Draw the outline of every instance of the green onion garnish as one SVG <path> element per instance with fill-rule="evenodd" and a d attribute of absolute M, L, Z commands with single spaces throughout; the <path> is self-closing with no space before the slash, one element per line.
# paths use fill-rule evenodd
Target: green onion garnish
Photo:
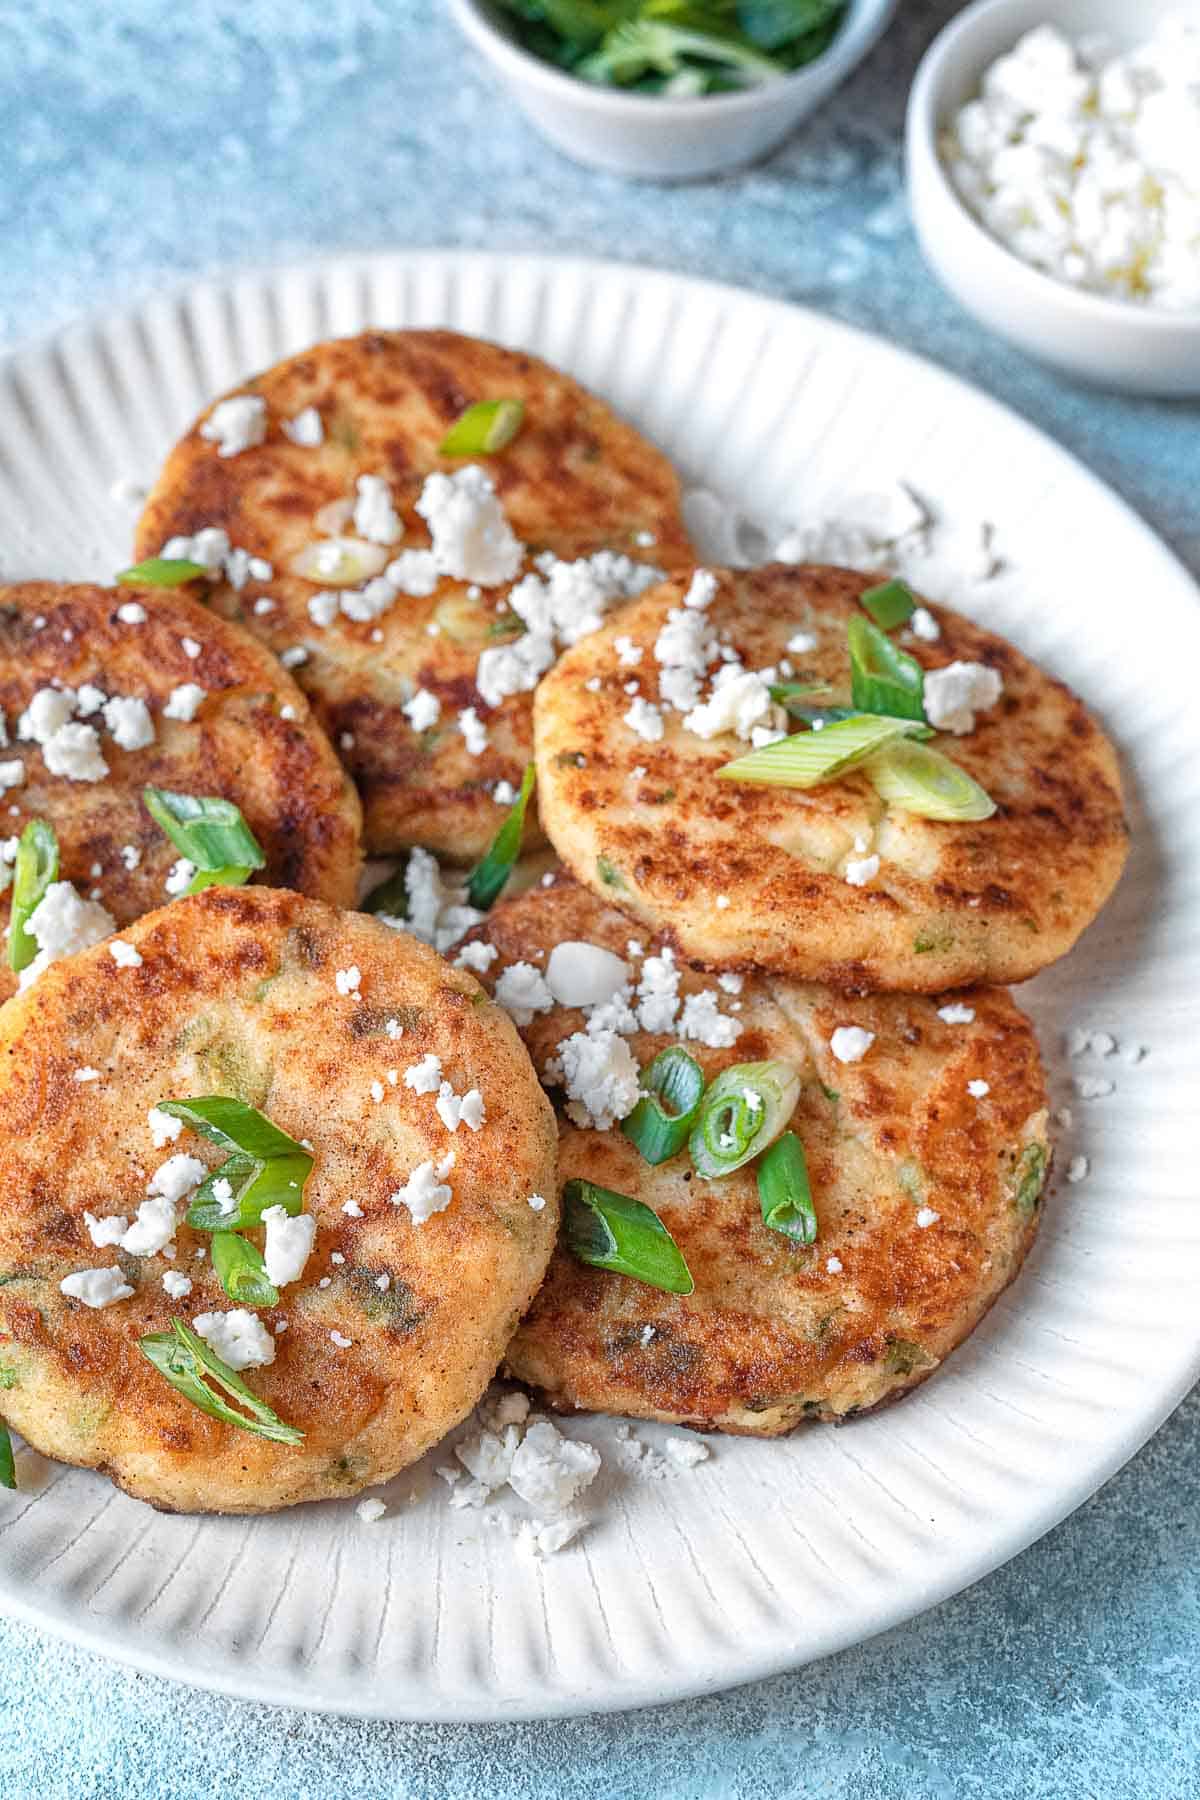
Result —
<path fill-rule="evenodd" d="M 565 1183 L 563 1225 L 567 1245 L 578 1259 L 588 1265 L 619 1273 L 666 1292 L 684 1295 L 694 1292 L 694 1282 L 676 1242 L 656 1214 L 642 1202 L 577 1178 Z"/>
<path fill-rule="evenodd" d="M 835 779 L 886 745 L 902 737 L 918 734 L 923 728 L 908 719 L 857 714 L 837 719 L 820 730 L 802 732 L 756 749 L 717 770 L 720 779 L 804 789 L 815 787 Z"/>
<path fill-rule="evenodd" d="M 14 1491 L 17 1487 L 14 1458 L 10 1435 L 7 1426 L 0 1422 L 0 1487 Z"/>
<path fill-rule="evenodd" d="M 210 870 L 198 869 L 184 892 L 188 895 L 195 894 L 209 887 L 221 885 L 236 886 L 245 884 L 253 870 L 245 866 L 233 866 Z"/>
<path fill-rule="evenodd" d="M 212 571 L 205 566 L 189 560 L 153 557 L 119 572 L 115 578 L 118 584 L 140 586 L 175 587 L 196 579 L 211 577 Z"/>
<path fill-rule="evenodd" d="M 852 698 L 856 708 L 865 713 L 925 722 L 923 699 L 923 670 L 917 661 L 898 648 L 886 634 L 864 616 L 854 616 L 848 624 Z"/>
<path fill-rule="evenodd" d="M 52 825 L 40 818 L 29 822 L 22 833 L 14 866 L 8 950 L 9 965 L 15 972 L 25 969 L 38 954 L 38 941 L 27 931 L 27 922 L 58 875 L 59 852 L 56 834 Z"/>
<path fill-rule="evenodd" d="M 269 1440 L 294 1446 L 304 1441 L 304 1431 L 283 1422 L 268 1404 L 257 1396 L 240 1378 L 182 1319 L 174 1318 L 169 1332 L 151 1334 L 138 1339 L 139 1349 L 175 1389 L 211 1417 Z M 246 1407 L 251 1417 L 239 1411 L 210 1386 L 207 1378 Z"/>
<path fill-rule="evenodd" d="M 186 859 L 195 865 L 196 875 L 187 891 L 191 893 L 215 883 L 239 886 L 249 873 L 265 867 L 266 857 L 237 806 L 226 799 L 177 793 L 146 785 L 142 794 L 147 810 Z"/>
<path fill-rule="evenodd" d="M 524 402 L 509 398 L 476 403 L 465 410 L 445 435 L 439 447 L 439 454 L 448 457 L 456 457 L 494 454 L 506 448 L 520 431 L 524 416 Z"/>
<path fill-rule="evenodd" d="M 478 910 L 487 911 L 502 891 L 520 854 L 521 840 L 527 806 L 534 789 L 536 776 L 535 765 L 531 762 L 525 770 L 519 794 L 484 857 L 471 872 L 467 884 L 467 898 L 470 905 Z"/>
<path fill-rule="evenodd" d="M 795 1133 L 786 1130 L 765 1153 L 757 1169 L 757 1176 L 762 1217 L 767 1227 L 806 1245 L 815 1242 L 818 1228 L 803 1145 Z"/>
<path fill-rule="evenodd" d="M 997 805 L 980 785 L 952 759 L 924 744 L 902 740 L 887 747 L 864 766 L 864 772 L 883 800 L 912 814 L 936 820 L 963 822 L 987 819 L 997 812 Z"/>
<path fill-rule="evenodd" d="M 215 1233 L 234 1232 L 260 1225 L 263 1212 L 272 1205 L 281 1205 L 292 1216 L 301 1211 L 304 1186 L 313 1165 L 313 1156 L 254 1108 L 232 1097 L 208 1096 L 179 1101 L 159 1101 L 157 1109 L 179 1119 L 232 1153 L 203 1181 L 188 1208 L 187 1221 L 193 1228 Z"/>
<path fill-rule="evenodd" d="M 907 621 L 916 609 L 915 598 L 905 581 L 894 579 L 866 590 L 860 597 L 860 602 L 879 628 L 885 631 L 891 630 Z"/>
<path fill-rule="evenodd" d="M 227 1295 L 239 1305 L 255 1308 L 270 1307 L 278 1304 L 278 1291 L 267 1278 L 263 1256 L 253 1244 L 233 1231 L 222 1230 L 212 1233 L 210 1253 L 213 1267 Z"/>
<path fill-rule="evenodd" d="M 407 859 L 388 877 L 372 889 L 362 900 L 359 910 L 372 914 L 385 914 L 392 917 L 404 919 L 408 917 L 408 897 L 406 880 Z"/>
<path fill-rule="evenodd" d="M 798 1073 L 787 1063 L 771 1061 L 733 1065 L 719 1075 L 706 1092 L 690 1136 L 689 1149 L 696 1171 L 709 1180 L 727 1176 L 762 1151 L 785 1130 L 797 1103 L 801 1086 Z"/>
<path fill-rule="evenodd" d="M 659 1053 L 640 1074 L 640 1085 L 646 1091 L 633 1110 L 621 1123 L 621 1130 L 634 1144 L 646 1162 L 656 1166 L 678 1153 L 685 1144 L 704 1091 L 705 1081 L 701 1067 L 682 1046 L 675 1045 Z"/>

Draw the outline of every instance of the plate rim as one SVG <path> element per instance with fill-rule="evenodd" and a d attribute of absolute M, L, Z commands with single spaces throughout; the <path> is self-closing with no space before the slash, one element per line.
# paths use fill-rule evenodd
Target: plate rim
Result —
<path fill-rule="evenodd" d="M 764 1651 L 718 1662 L 711 1675 L 683 1671 L 658 1677 L 650 1690 L 643 1676 L 606 1676 L 586 1690 L 500 1698 L 481 1689 L 473 1700 L 426 1694 L 413 1706 L 368 1680 L 355 1692 L 312 1692 L 308 1676 L 258 1663 L 194 1671 L 186 1666 L 187 1641 L 176 1636 L 172 1646 L 114 1634 L 112 1623 L 41 1608 L 0 1575 L 0 1612 L 108 1660 L 233 1699 L 326 1715 L 414 1723 L 483 1724 L 572 1717 L 630 1710 L 713 1694 L 805 1667 L 884 1634 L 965 1592 L 1038 1541 L 1088 1501 L 1150 1440 L 1200 1378 L 1200 1327 L 1181 1351 L 1171 1379 L 1075 1479 L 1056 1487 L 1035 1513 L 990 1539 L 984 1552 L 911 1589 L 909 1599 L 863 1630 L 861 1620 Z M 809 306 L 739 285 L 657 265 L 569 254 L 420 246 L 340 252 L 224 266 L 160 286 L 148 285 L 133 299 L 73 318 L 49 332 L 18 340 L 0 352 L 0 369 L 16 366 L 80 335 L 108 332 L 139 318 L 150 304 L 170 304 L 201 292 L 227 293 L 257 281 L 279 286 L 330 271 L 412 270 L 422 264 L 493 273 L 516 269 L 551 280 L 569 273 L 673 288 L 683 304 L 697 293 L 720 305 L 753 308 L 764 325 L 807 322 L 817 333 L 886 354 L 915 375 L 943 384 L 963 402 L 986 410 L 1032 437 L 1102 504 L 1115 510 L 1181 586 L 1200 598 L 1198 579 L 1175 550 L 1119 491 L 1020 410 L 918 352 Z"/>

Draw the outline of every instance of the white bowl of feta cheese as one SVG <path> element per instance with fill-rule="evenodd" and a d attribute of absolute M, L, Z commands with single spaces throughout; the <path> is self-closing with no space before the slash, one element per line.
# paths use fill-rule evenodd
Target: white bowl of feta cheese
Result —
<path fill-rule="evenodd" d="M 908 180 L 914 222 L 926 259 L 949 290 L 981 321 L 1031 354 L 1089 382 L 1131 392 L 1179 397 L 1200 395 L 1200 8 L 1173 0 L 977 0 L 938 36 L 921 64 L 910 96 L 907 125 Z"/>
<path fill-rule="evenodd" d="M 735 91 L 690 98 L 647 93 L 585 81 L 530 54 L 516 42 L 509 17 L 495 0 L 448 0 L 466 39 L 484 56 L 538 132 L 570 158 L 622 176 L 676 182 L 716 176 L 758 160 L 777 148 L 852 72 L 882 36 L 896 9 L 896 0 L 849 0 L 834 41 L 813 61 L 784 76 Z"/>

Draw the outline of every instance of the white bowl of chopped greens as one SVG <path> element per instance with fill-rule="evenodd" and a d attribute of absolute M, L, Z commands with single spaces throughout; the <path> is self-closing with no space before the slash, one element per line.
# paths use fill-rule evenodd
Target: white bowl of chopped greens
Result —
<path fill-rule="evenodd" d="M 712 176 L 752 162 L 772 150 L 840 84 L 877 41 L 894 13 L 896 0 L 450 0 L 466 37 L 483 53 L 537 129 L 566 155 L 619 174 L 649 179 L 686 180 Z"/>

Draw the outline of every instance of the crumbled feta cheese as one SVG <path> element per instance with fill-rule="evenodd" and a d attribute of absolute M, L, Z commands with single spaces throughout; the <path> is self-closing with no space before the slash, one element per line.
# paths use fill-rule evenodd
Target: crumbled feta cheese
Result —
<path fill-rule="evenodd" d="M 194 683 L 184 683 L 173 688 L 163 709 L 163 717 L 184 722 L 192 722 L 200 706 L 206 697 L 206 689 Z"/>
<path fill-rule="evenodd" d="M 1075 1088 L 1081 1099 L 1089 1100 L 1110 1096 L 1115 1090 L 1115 1083 L 1108 1079 L 1091 1076 L 1075 1077 Z"/>
<path fill-rule="evenodd" d="M 79 717 L 90 716 L 102 711 L 108 697 L 101 689 L 90 683 L 82 683 L 77 691 L 75 711 Z"/>
<path fill-rule="evenodd" d="M 581 941 L 565 941 L 554 946 L 546 963 L 545 982 L 554 1001 L 566 1007 L 592 1007 L 609 1002 L 630 978 L 629 965 L 617 955 L 597 945 Z"/>
<path fill-rule="evenodd" d="M 687 996 L 684 1001 L 678 1029 L 682 1038 L 694 1040 L 714 1048 L 730 1047 L 737 1039 L 742 1029 L 740 1022 L 720 1013 L 718 995 L 711 990 L 705 990 L 699 993 Z"/>
<path fill-rule="evenodd" d="M 717 644 L 704 612 L 694 608 L 672 608 L 653 646 L 655 658 L 660 666 L 659 691 L 661 702 L 685 714 L 696 707 L 707 668 L 717 653 Z"/>
<path fill-rule="evenodd" d="M 206 1165 L 199 1159 L 185 1153 L 176 1153 L 159 1166 L 152 1177 L 147 1190 L 150 1195 L 163 1196 L 173 1203 L 180 1201 L 184 1196 L 205 1179 L 208 1172 Z"/>
<path fill-rule="evenodd" d="M 308 1212 L 290 1216 L 282 1205 L 274 1205 L 263 1211 L 262 1220 L 265 1230 L 263 1250 L 266 1278 L 277 1289 L 298 1280 L 303 1272 L 311 1252 L 316 1232 L 316 1217 Z"/>
<path fill-rule="evenodd" d="M 819 641 L 817 634 L 807 630 L 797 630 L 787 642 L 785 647 L 789 653 L 797 655 L 807 655 L 816 649 Z"/>
<path fill-rule="evenodd" d="M 318 447 L 324 442 L 324 429 L 320 413 L 315 406 L 310 405 L 304 408 L 292 418 L 281 422 L 281 428 L 285 436 L 296 446 L 309 448 Z"/>
<path fill-rule="evenodd" d="M 79 1271 L 67 1276 L 58 1284 L 63 1295 L 82 1301 L 88 1308 L 101 1309 L 133 1295 L 135 1289 L 126 1282 L 119 1268 L 108 1267 Z"/>
<path fill-rule="evenodd" d="M 848 860 L 845 866 L 844 877 L 847 884 L 859 887 L 868 885 L 879 872 L 880 858 L 877 853 L 863 858 Z"/>
<path fill-rule="evenodd" d="M 698 610 L 704 610 L 710 606 L 718 591 L 718 581 L 716 575 L 707 569 L 697 568 L 692 576 L 683 601 L 685 607 Z"/>
<path fill-rule="evenodd" d="M 826 1269 L 828 1273 L 836 1275 L 843 1272 L 844 1266 L 840 1258 L 835 1255 L 829 1257 L 826 1261 Z"/>
<path fill-rule="evenodd" d="M 631 1112 L 640 1097 L 639 1070 L 626 1041 L 614 1031 L 574 1033 L 557 1045 L 557 1059 L 568 1100 L 566 1111 L 572 1122 L 582 1127 L 606 1130 Z"/>
<path fill-rule="evenodd" d="M 52 962 L 97 944 L 114 930 L 115 922 L 103 906 L 94 901 L 83 899 L 71 883 L 62 881 L 51 884 L 26 923 L 26 928 L 39 945 L 38 956 L 20 973 L 19 984 L 24 989 Z"/>
<path fill-rule="evenodd" d="M 491 477 L 479 465 L 468 465 L 451 475 L 435 472 L 427 477 L 415 508 L 429 527 L 435 564 L 440 573 L 485 586 L 494 586 L 515 579 L 523 557 L 523 547 L 514 535 L 495 492 Z"/>
<path fill-rule="evenodd" d="M 6 791 L 23 785 L 26 775 L 25 767 L 21 760 L 17 758 L 0 761 L 0 791 Z"/>
<path fill-rule="evenodd" d="M 101 751 L 98 733 L 92 725 L 79 722 L 68 722 L 60 727 L 42 746 L 43 756 L 48 772 L 74 781 L 95 782 L 104 779 L 108 773 L 108 766 Z"/>
<path fill-rule="evenodd" d="M 142 966 L 143 958 L 134 946 L 121 939 L 113 939 L 108 946 L 110 954 L 115 964 L 120 968 L 134 968 Z"/>
<path fill-rule="evenodd" d="M 724 894 L 718 894 L 715 899 L 715 905 L 717 910 L 721 911 L 729 909 L 731 902 L 728 896 Z"/>
<path fill-rule="evenodd" d="M 875 1034 L 857 1026 L 841 1026 L 835 1029 L 829 1041 L 831 1051 L 837 1061 L 846 1064 L 858 1062 L 864 1057 L 875 1041 Z"/>
<path fill-rule="evenodd" d="M 158 1254 L 174 1237 L 177 1227 L 177 1222 L 174 1197 L 160 1194 L 140 1202 L 136 1217 L 121 1240 L 121 1247 L 132 1255 L 148 1256 Z M 203 1174 L 203 1165 L 199 1165 Z"/>
<path fill-rule="evenodd" d="M 709 698 L 689 711 L 684 719 L 684 728 L 705 740 L 726 733 L 732 733 L 748 741 L 755 727 L 764 726 L 773 733 L 779 728 L 780 709 L 772 700 L 769 686 L 775 675 L 774 669 L 757 672 L 745 670 L 738 662 L 723 663 L 714 677 Z"/>
<path fill-rule="evenodd" d="M 85 1210 L 83 1217 L 87 1231 L 92 1243 L 96 1247 L 111 1247 L 120 1243 L 125 1233 L 129 1228 L 129 1219 L 123 1215 L 110 1216 L 99 1220 L 89 1211 Z"/>
<path fill-rule="evenodd" d="M 183 1120 L 162 1111 L 157 1107 L 152 1107 L 147 1114 L 147 1120 L 151 1133 L 153 1146 L 157 1149 L 165 1147 L 166 1143 L 177 1140 L 183 1128 Z"/>
<path fill-rule="evenodd" d="M 484 650 L 478 660 L 475 679 L 478 690 L 487 705 L 497 707 L 507 696 L 533 691 L 541 677 L 555 661 L 555 647 L 552 639 L 542 634 L 527 632 L 512 643 Z"/>
<path fill-rule="evenodd" d="M 190 637 L 184 636 L 180 641 L 181 647 L 190 660 L 197 660 L 201 654 L 202 646 L 198 641 Z"/>
<path fill-rule="evenodd" d="M 17 721 L 17 737 L 22 740 L 33 741 L 43 746 L 65 725 L 72 719 L 76 705 L 76 695 L 73 689 L 44 687 L 36 691 Z"/>
<path fill-rule="evenodd" d="M 355 530 L 360 537 L 377 544 L 388 545 L 396 543 L 402 535 L 402 524 L 395 511 L 390 487 L 386 479 L 377 475 L 365 474 L 357 477 L 353 521 Z"/>
<path fill-rule="evenodd" d="M 917 607 L 907 622 L 908 628 L 918 640 L 931 643 L 938 641 L 941 635 L 940 627 L 931 612 L 926 607 Z"/>
<path fill-rule="evenodd" d="M 934 1210 L 927 1207 L 923 1207 L 916 1212 L 915 1221 L 918 1228 L 925 1229 L 939 1221 L 940 1214 Z"/>
<path fill-rule="evenodd" d="M 455 959 L 455 966 L 468 969 L 479 974 L 485 973 L 499 954 L 497 946 L 481 940 L 462 945 Z"/>
<path fill-rule="evenodd" d="M 401 710 L 408 719 L 413 730 L 417 732 L 426 731 L 436 724 L 440 715 L 441 705 L 437 696 L 423 688 L 419 688 L 408 701 L 402 705 Z"/>
<path fill-rule="evenodd" d="M 512 1458 L 508 1482 L 513 1491 L 538 1512 L 553 1515 L 571 1505 L 596 1476 L 602 1458 L 592 1445 L 566 1438 L 547 1420 L 540 1419 L 527 1426 L 524 1436 Z"/>
<path fill-rule="evenodd" d="M 637 667 L 643 660 L 644 650 L 628 635 L 619 635 L 614 640 L 614 646 L 616 650 L 620 667 Z"/>
<path fill-rule="evenodd" d="M 197 1333 L 224 1362 L 236 1372 L 273 1363 L 276 1352 L 274 1339 L 257 1316 L 249 1310 L 240 1308 L 222 1312 L 208 1312 L 197 1316 L 191 1321 Z"/>
<path fill-rule="evenodd" d="M 486 726 L 479 717 L 475 707 L 461 710 L 458 715 L 458 728 L 464 740 L 468 753 L 473 756 L 481 756 L 488 747 L 489 740 Z"/>
<path fill-rule="evenodd" d="M 284 668 L 290 670 L 301 666 L 307 662 L 309 653 L 306 647 L 302 645 L 296 645 L 285 648 L 279 655 L 279 661 Z"/>
<path fill-rule="evenodd" d="M 360 1501 L 356 1508 L 356 1516 L 365 1523 L 373 1523 L 385 1516 L 387 1509 L 385 1502 L 377 1497 L 367 1497 Z"/>
<path fill-rule="evenodd" d="M 927 720 L 934 728 L 965 736 L 974 729 L 976 712 L 988 710 L 997 703 L 1003 690 L 1002 678 L 997 671 L 979 663 L 956 661 L 942 669 L 926 671 L 924 678 L 924 701 Z"/>
<path fill-rule="evenodd" d="M 554 1004 L 554 998 L 542 973 L 530 963 L 519 961 L 504 970 L 497 981 L 494 992 L 495 1001 L 509 1014 L 518 1029 L 528 1025 L 535 1014 L 550 1011 Z"/>
<path fill-rule="evenodd" d="M 638 1000 L 637 1017 L 642 1030 L 653 1033 L 667 1033 L 673 1031 L 679 1007 L 678 991 L 680 976 L 673 950 L 665 946 L 659 954 L 646 957 L 643 963 L 636 992 Z"/>
<path fill-rule="evenodd" d="M 361 985 L 361 973 L 356 965 L 352 965 L 347 968 L 335 971 L 335 985 L 338 993 L 343 996 L 358 995 Z"/>
<path fill-rule="evenodd" d="M 633 701 L 623 716 L 623 722 L 639 737 L 649 743 L 663 739 L 665 729 L 662 714 L 658 706 L 639 695 Z"/>
<path fill-rule="evenodd" d="M 528 1204 L 533 1211 L 540 1212 L 546 1207 L 546 1200 L 542 1195 L 535 1193 L 528 1196 Z"/>
<path fill-rule="evenodd" d="M 474 1131 L 480 1130 L 485 1120 L 485 1109 L 482 1096 L 478 1089 L 472 1088 L 461 1096 L 457 1095 L 448 1081 L 440 1083 L 436 1109 L 443 1123 L 449 1131 L 456 1132 L 460 1121 Z"/>
<path fill-rule="evenodd" d="M 76 1069 L 73 1073 L 73 1078 L 76 1082 L 85 1084 L 101 1079 L 101 1071 L 86 1065 Z"/>
<path fill-rule="evenodd" d="M 419 1062 L 409 1066 L 404 1072 L 404 1085 L 419 1095 L 439 1092 L 442 1078 L 440 1057 L 432 1053 L 425 1053 Z"/>
<path fill-rule="evenodd" d="M 162 1276 L 162 1287 L 169 1297 L 173 1299 L 181 1299 L 186 1297 L 192 1292 L 193 1284 L 190 1278 L 177 1270 L 165 1270 Z"/>
<path fill-rule="evenodd" d="M 236 395 L 218 403 L 200 429 L 200 437 L 216 444 L 220 458 L 230 458 L 262 443 L 267 433 L 267 409 L 263 398 L 252 395 Z"/>
<path fill-rule="evenodd" d="M 972 1097 L 980 1099 L 986 1097 L 990 1091 L 990 1086 L 987 1081 L 980 1079 L 975 1079 L 967 1082 L 967 1091 Z"/>
<path fill-rule="evenodd" d="M 236 1209 L 237 1204 L 231 1181 L 224 1177 L 218 1177 L 212 1184 L 211 1193 L 223 1215 L 232 1214 Z"/>
<path fill-rule="evenodd" d="M 405 1205 L 408 1209 L 414 1225 L 420 1225 L 433 1215 L 446 1209 L 454 1197 L 447 1178 L 455 1162 L 455 1154 L 451 1152 L 435 1165 L 432 1160 L 423 1162 L 412 1171 L 406 1183 L 389 1197 L 393 1206 Z"/>
<path fill-rule="evenodd" d="M 186 891 L 197 872 L 197 866 L 187 858 L 179 858 L 173 864 L 164 882 L 164 890 L 170 896 L 178 896 Z"/>
<path fill-rule="evenodd" d="M 950 1002 L 938 1008 L 938 1017 L 948 1024 L 971 1024 L 976 1017 L 974 1008 L 959 1002 Z"/>
<path fill-rule="evenodd" d="M 388 566 L 385 572 L 387 580 L 396 591 L 410 597 L 423 598 L 433 594 L 438 584 L 439 576 L 436 560 L 431 551 L 420 549 L 403 550 Z"/>
<path fill-rule="evenodd" d="M 344 1202 L 341 1209 L 344 1214 L 352 1218 L 360 1218 L 364 1216 L 363 1209 L 359 1203 L 353 1200 L 349 1200 Z"/>
<path fill-rule="evenodd" d="M 1069 1183 L 1076 1184 L 1084 1180 L 1088 1175 L 1090 1166 L 1088 1156 L 1079 1153 L 1071 1159 L 1067 1171 L 1067 1179 Z"/>

